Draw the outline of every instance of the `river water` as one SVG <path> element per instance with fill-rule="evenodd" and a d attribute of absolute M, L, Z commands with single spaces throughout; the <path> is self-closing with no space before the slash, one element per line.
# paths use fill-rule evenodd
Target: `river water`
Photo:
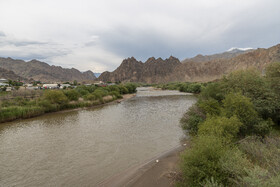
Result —
<path fill-rule="evenodd" d="M 0 186 L 94 186 L 103 180 L 136 164 L 139 164 L 160 154 L 180 144 L 180 140 L 184 135 L 179 125 L 179 121 L 183 114 L 196 100 L 194 96 L 186 95 L 176 91 L 160 91 L 149 88 L 139 88 L 136 97 L 121 102 L 84 110 L 71 111 L 49 114 L 35 118 L 0 124 Z"/>

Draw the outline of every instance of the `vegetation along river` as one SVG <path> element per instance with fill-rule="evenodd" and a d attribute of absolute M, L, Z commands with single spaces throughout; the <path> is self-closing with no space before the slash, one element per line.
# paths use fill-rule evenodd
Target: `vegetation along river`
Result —
<path fill-rule="evenodd" d="M 183 136 L 179 121 L 183 114 L 196 100 L 196 97 L 175 91 L 161 91 L 150 88 L 138 88 L 137 96 L 119 103 L 115 103 L 95 108 L 49 114 L 35 118 L 0 124 L 0 186 L 93 186 L 110 176 L 114 175 L 121 171 L 152 158 L 180 144 L 180 140 Z"/>

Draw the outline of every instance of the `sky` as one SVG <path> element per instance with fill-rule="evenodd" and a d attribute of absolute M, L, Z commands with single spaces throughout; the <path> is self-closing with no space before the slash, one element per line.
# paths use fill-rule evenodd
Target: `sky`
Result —
<path fill-rule="evenodd" d="M 91 70 L 95 72 L 112 71 L 119 66 L 123 59 L 133 56 L 143 62 L 152 56 L 165 59 L 172 55 L 182 60 L 200 54 L 207 55 L 226 51 L 232 47 L 249 48 L 267 48 L 280 43 L 280 0 L 274 0 L 101 0 L 0 0 L 0 57 L 10 57 L 27 61 L 35 59 L 66 68 L 75 68 L 81 71 Z"/>

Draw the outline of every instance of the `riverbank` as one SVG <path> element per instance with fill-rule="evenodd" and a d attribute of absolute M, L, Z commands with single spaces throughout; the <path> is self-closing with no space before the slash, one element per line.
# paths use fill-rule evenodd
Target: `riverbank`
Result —
<path fill-rule="evenodd" d="M 104 181 L 97 185 L 101 187 L 113 186 L 117 187 L 121 186 L 132 187 L 144 187 L 142 186 L 149 187 L 170 187 L 175 185 L 176 180 L 179 176 L 179 168 L 180 154 L 187 148 L 188 142 L 178 146 L 164 153 L 145 162 L 141 164 L 136 165 L 116 175 L 112 176 L 108 178 Z"/>
<path fill-rule="evenodd" d="M 104 106 L 110 104 L 119 103 L 131 98 L 137 95 L 135 94 L 126 94 L 121 96 L 123 97 L 118 99 L 108 98 L 104 98 L 104 102 L 102 103 L 100 102 L 93 105 L 88 106 L 84 106 L 75 108 L 67 108 L 62 110 L 56 111 L 45 113 L 40 113 L 37 115 L 31 116 L 24 118 L 10 119 L 12 120 L 1 121 L 0 124 L 0 126 L 2 122 L 3 123 L 15 121 L 24 119 L 28 119 L 37 117 L 49 114 L 58 113 L 62 113 L 74 111 L 82 110 L 86 109 L 95 108 L 102 106 Z"/>
<path fill-rule="evenodd" d="M 18 96 L 12 99 L 6 99 L 0 102 L 0 123 L 6 122 L 13 121 L 17 119 L 25 119 L 33 117 L 40 116 L 46 113 L 50 113 L 60 111 L 71 109 L 82 108 L 96 106 L 116 100 L 122 98 L 122 95 L 136 93 L 136 89 L 137 85 L 129 83 L 126 84 L 112 85 L 111 86 L 103 87 L 93 85 L 87 86 L 82 85 L 77 87 L 73 89 L 61 90 L 45 90 L 42 92 L 40 97 L 26 98 L 26 96 L 32 96 L 37 93 L 26 93 L 24 90 L 24 93 L 18 93 L 14 90 L 13 94 Z"/>

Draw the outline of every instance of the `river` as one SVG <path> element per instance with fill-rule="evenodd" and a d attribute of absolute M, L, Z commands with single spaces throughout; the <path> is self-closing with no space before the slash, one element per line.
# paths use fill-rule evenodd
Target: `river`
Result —
<path fill-rule="evenodd" d="M 196 100 L 196 97 L 175 91 L 161 91 L 150 88 L 138 88 L 137 96 L 119 103 L 109 104 L 95 108 L 47 114 L 39 117 L 0 124 L 0 186 L 93 186 L 110 176 L 114 175 L 136 164 L 139 164 L 179 145 L 181 140 L 184 136 L 179 124 L 179 121 L 183 114 Z"/>

